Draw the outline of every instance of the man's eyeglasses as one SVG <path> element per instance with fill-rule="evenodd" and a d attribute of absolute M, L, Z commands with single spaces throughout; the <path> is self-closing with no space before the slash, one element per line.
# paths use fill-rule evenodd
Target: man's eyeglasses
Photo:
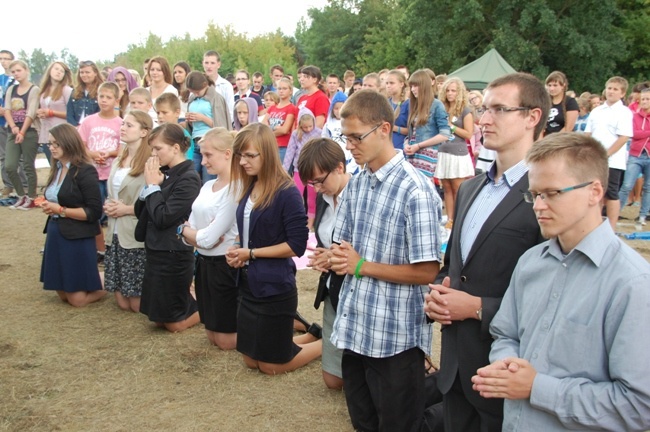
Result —
<path fill-rule="evenodd" d="M 235 156 L 240 159 L 251 160 L 256 158 L 260 156 L 260 153 L 235 153 Z"/>
<path fill-rule="evenodd" d="M 326 181 L 331 172 L 330 172 L 321 180 L 314 180 L 306 182 L 309 183 L 307 184 L 313 187 L 320 186 Z"/>
<path fill-rule="evenodd" d="M 352 136 L 344 136 L 345 140 L 350 144 L 355 146 L 359 144 L 368 136 L 376 130 L 382 125 L 380 124 L 379 124 L 366 133 L 358 137 Z"/>
<path fill-rule="evenodd" d="M 523 193 L 524 200 L 528 203 L 534 203 L 538 197 L 542 197 L 541 198 L 544 202 L 551 201 L 555 198 L 564 193 L 591 185 L 594 181 L 593 180 L 588 182 L 583 183 L 573 186 L 558 190 L 552 190 L 543 192 L 539 192 L 529 191 Z"/>
<path fill-rule="evenodd" d="M 481 106 L 481 107 L 476 108 L 476 113 L 481 116 L 488 112 L 494 117 L 499 117 L 511 112 L 520 111 L 526 111 L 532 109 L 531 107 L 508 107 L 504 106 L 490 107 Z"/>

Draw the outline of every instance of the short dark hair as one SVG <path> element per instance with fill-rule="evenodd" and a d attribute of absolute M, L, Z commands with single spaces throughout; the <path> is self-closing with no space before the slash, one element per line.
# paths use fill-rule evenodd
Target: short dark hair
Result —
<path fill-rule="evenodd" d="M 274 64 L 276 65 L 271 66 L 270 70 L 271 74 L 274 70 L 278 70 L 284 74 L 284 68 L 279 64 Z"/>
<path fill-rule="evenodd" d="M 513 84 L 519 89 L 519 106 L 530 108 L 537 108 L 541 109 L 541 115 L 539 121 L 534 130 L 534 140 L 538 139 L 543 130 L 545 129 L 551 105 L 551 99 L 543 83 L 536 77 L 527 73 L 513 73 L 497 78 L 488 84 L 487 89 L 491 89 L 505 85 Z"/>
<path fill-rule="evenodd" d="M 11 60 L 14 60 L 15 58 L 14 53 L 8 50 L 0 50 L 0 54 L 9 54 L 7 55 L 11 56 Z"/>
<path fill-rule="evenodd" d="M 327 138 L 315 138 L 306 143 L 301 150 L 297 165 L 301 181 L 305 183 L 313 178 L 316 167 L 323 172 L 332 172 L 342 163 L 345 168 L 346 162 L 345 155 L 340 145 L 331 139 Z"/>

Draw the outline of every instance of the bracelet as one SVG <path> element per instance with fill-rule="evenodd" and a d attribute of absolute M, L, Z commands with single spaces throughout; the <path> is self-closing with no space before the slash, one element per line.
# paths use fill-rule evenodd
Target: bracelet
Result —
<path fill-rule="evenodd" d="M 234 245 L 241 246 L 241 243 L 239 242 L 234 242 L 233 245 L 234 247 Z"/>
<path fill-rule="evenodd" d="M 48 117 L 53 117 L 54 115 L 52 110 L 48 110 Z"/>
<path fill-rule="evenodd" d="M 357 279 L 361 279 L 363 277 L 360 273 L 360 268 L 361 270 L 362 264 L 366 261 L 364 258 L 360 258 L 360 259 L 357 264 L 354 275 Z"/>
<path fill-rule="evenodd" d="M 249 252 L 249 256 L 251 260 L 256 260 L 256 259 L 255 255 L 253 251 L 254 251 L 254 249 L 250 249 Z"/>
<path fill-rule="evenodd" d="M 452 134 L 454 134 L 456 129 L 458 128 L 454 125 L 452 125 L 450 129 Z"/>
<path fill-rule="evenodd" d="M 66 216 L 66 212 L 67 208 L 63 206 L 60 206 L 59 215 L 60 217 L 65 218 Z"/>

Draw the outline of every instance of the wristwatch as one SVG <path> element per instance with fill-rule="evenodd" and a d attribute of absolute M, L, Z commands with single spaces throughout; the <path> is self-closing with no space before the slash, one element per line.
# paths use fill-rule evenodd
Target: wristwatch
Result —
<path fill-rule="evenodd" d="M 482 321 L 482 308 L 481 308 L 476 311 L 477 320 Z"/>
<path fill-rule="evenodd" d="M 181 239 L 183 238 L 183 231 L 185 227 L 190 227 L 190 225 L 186 224 L 182 224 L 178 226 L 176 232 L 178 238 Z"/>

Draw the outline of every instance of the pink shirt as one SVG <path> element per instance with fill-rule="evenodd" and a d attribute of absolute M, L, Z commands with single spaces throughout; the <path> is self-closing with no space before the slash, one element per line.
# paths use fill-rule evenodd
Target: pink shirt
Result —
<path fill-rule="evenodd" d="M 120 128 L 123 120 L 118 116 L 112 119 L 103 119 L 96 113 L 85 118 L 78 129 L 82 139 L 85 143 L 88 150 L 93 151 L 107 151 L 105 152 L 115 151 L 119 146 Z M 98 172 L 99 180 L 107 180 L 110 174 L 112 163 L 115 158 L 111 157 L 106 159 L 104 164 L 100 165 L 94 164 Z"/>

